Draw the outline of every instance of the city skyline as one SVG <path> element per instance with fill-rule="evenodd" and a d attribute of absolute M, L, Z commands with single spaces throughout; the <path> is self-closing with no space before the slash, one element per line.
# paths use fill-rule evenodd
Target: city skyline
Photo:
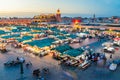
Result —
<path fill-rule="evenodd" d="M 0 17 L 14 17 L 12 16 L 21 17 L 34 17 L 32 16 L 37 15 L 43 13 L 55 13 L 58 8 L 61 10 L 62 16 L 69 16 L 73 17 L 78 16 L 89 17 L 93 15 L 94 14 L 96 14 L 98 16 L 108 17 L 113 16 L 120 16 L 119 11 L 120 13 L 119 5 L 120 7 L 120 2 L 117 0 L 113 1 L 115 0 L 100 0 L 96 2 L 96 0 L 89 0 L 91 1 L 85 0 L 74 0 L 76 1 L 71 0 L 67 1 L 63 0 L 57 0 L 59 1 L 54 0 L 48 1 L 50 0 L 9 0 L 11 1 L 5 0 L 1 0 L 0 3 Z"/>

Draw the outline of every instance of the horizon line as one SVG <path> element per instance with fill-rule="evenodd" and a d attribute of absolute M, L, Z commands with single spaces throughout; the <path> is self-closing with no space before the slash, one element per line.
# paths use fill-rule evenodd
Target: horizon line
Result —
<path fill-rule="evenodd" d="M 44 12 L 28 12 L 30 11 L 24 12 L 19 11 L 17 12 L 13 12 L 7 13 L 10 11 L 6 12 L 0 12 L 0 17 L 21 17 L 19 18 L 27 17 L 31 17 L 31 18 L 37 15 L 46 14 L 55 14 L 57 13 L 53 13 L 47 12 L 48 13 Z M 61 16 L 64 17 L 93 17 L 94 13 L 89 14 L 85 13 L 87 14 L 79 13 L 61 13 Z M 109 17 L 116 16 L 120 17 L 120 15 L 106 15 L 108 16 L 101 14 L 95 14 L 97 18 L 98 17 Z M 16 15 L 16 13 L 17 13 L 17 14 Z"/>

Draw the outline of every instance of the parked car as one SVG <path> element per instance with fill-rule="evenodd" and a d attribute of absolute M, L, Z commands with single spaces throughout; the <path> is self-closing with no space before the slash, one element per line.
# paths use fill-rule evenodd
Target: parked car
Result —
<path fill-rule="evenodd" d="M 114 71 L 117 69 L 117 64 L 113 63 L 111 63 L 109 67 L 109 70 Z"/>
<path fill-rule="evenodd" d="M 16 60 L 8 61 L 4 63 L 4 66 L 10 67 L 11 66 L 15 66 L 21 64 L 21 62 L 20 60 L 24 61 L 22 63 L 25 63 L 25 59 L 24 58 L 20 58 L 18 56 Z"/>
<path fill-rule="evenodd" d="M 115 46 L 119 46 L 120 48 L 120 41 L 114 41 L 113 44 Z"/>
<path fill-rule="evenodd" d="M 104 52 L 114 53 L 115 51 L 116 50 L 112 47 L 105 47 L 103 48 Z"/>
<path fill-rule="evenodd" d="M 8 67 L 12 66 L 15 66 L 21 63 L 18 61 L 9 61 L 3 64 L 6 66 L 10 66 Z"/>

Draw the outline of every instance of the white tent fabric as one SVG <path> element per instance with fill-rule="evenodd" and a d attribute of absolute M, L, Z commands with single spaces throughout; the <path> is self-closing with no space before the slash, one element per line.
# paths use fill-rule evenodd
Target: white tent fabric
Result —
<path fill-rule="evenodd" d="M 80 37 L 87 36 L 89 35 L 85 33 L 77 33 L 76 35 Z"/>

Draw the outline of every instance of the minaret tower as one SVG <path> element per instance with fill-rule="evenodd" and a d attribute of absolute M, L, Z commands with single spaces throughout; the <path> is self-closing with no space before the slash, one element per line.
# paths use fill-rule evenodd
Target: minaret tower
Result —
<path fill-rule="evenodd" d="M 56 15 L 57 21 L 60 22 L 61 22 L 61 13 L 59 9 L 58 8 Z"/>

